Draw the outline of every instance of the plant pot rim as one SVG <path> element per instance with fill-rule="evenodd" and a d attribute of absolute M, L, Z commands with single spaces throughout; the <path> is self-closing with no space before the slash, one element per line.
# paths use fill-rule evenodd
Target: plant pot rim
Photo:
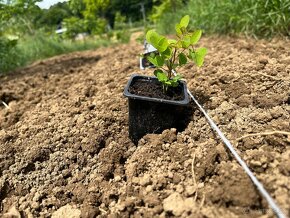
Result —
<path fill-rule="evenodd" d="M 156 79 L 156 80 L 158 79 L 154 76 L 149 76 L 137 74 L 132 74 L 125 88 L 123 93 L 125 97 L 128 97 L 129 99 L 140 100 L 148 101 L 153 102 L 164 103 L 176 105 L 187 105 L 189 102 L 189 98 L 185 81 L 180 81 L 183 87 L 184 99 L 182 100 L 168 100 L 164 99 L 156 98 L 151 97 L 143 96 L 132 94 L 129 92 L 129 88 L 132 82 L 137 79 L 142 78 L 149 80 Z"/>

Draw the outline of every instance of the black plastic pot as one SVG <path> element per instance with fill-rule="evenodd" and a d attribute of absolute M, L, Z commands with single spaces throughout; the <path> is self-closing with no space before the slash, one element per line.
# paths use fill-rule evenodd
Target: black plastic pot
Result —
<path fill-rule="evenodd" d="M 175 128 L 179 129 L 181 128 L 185 128 L 189 121 L 189 117 L 188 108 L 189 98 L 185 82 L 181 81 L 180 84 L 182 87 L 184 99 L 177 101 L 154 98 L 136 95 L 129 92 L 129 88 L 136 81 L 141 79 L 149 82 L 157 81 L 157 77 L 152 77 L 137 75 L 132 75 L 127 84 L 124 91 L 124 96 L 128 97 L 129 109 L 129 136 L 134 143 L 136 144 L 140 138 L 149 133 L 161 133 L 164 129 Z"/>

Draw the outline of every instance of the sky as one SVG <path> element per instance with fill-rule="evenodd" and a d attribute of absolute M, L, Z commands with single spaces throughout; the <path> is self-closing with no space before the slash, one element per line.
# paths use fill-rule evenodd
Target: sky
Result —
<path fill-rule="evenodd" d="M 37 3 L 38 6 L 43 9 L 47 9 L 51 6 L 59 2 L 63 2 L 68 0 L 44 0 L 42 1 Z"/>

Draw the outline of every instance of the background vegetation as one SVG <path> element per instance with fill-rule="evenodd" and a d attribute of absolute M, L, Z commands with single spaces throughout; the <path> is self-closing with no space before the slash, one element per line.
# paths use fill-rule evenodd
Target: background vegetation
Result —
<path fill-rule="evenodd" d="M 118 42 L 127 42 L 130 37 L 130 31 L 139 30 L 144 30 L 153 25 L 160 31 L 166 34 L 170 33 L 174 26 L 183 15 L 189 14 L 191 18 L 191 28 L 202 28 L 206 34 L 229 34 L 233 35 L 242 34 L 249 36 L 266 38 L 280 36 L 290 38 L 290 0 L 142 0 L 128 0 L 124 1 L 118 0 L 72 0 L 54 5 L 48 9 L 41 9 L 36 4 L 41 0 L 0 0 L 0 73 L 7 72 L 18 67 L 26 65 L 34 61 L 59 54 L 79 50 L 92 49 Z M 62 35 L 56 33 L 56 29 L 65 29 Z M 86 36 L 80 41 L 80 36 Z"/>
<path fill-rule="evenodd" d="M 203 29 L 207 33 L 230 34 L 234 35 L 239 34 L 244 34 L 248 36 L 267 38 L 277 36 L 283 36 L 290 37 L 290 0 L 190 0 L 186 7 L 180 6 L 175 11 L 169 7 L 164 11 L 158 20 L 157 27 L 164 33 L 170 33 L 175 23 L 179 20 L 181 15 L 189 14 L 193 21 L 191 24 L 194 27 Z"/>

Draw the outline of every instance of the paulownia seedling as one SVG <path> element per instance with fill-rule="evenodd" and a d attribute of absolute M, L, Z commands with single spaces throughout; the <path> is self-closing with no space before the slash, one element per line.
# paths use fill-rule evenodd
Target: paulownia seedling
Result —
<path fill-rule="evenodd" d="M 154 30 L 149 30 L 146 35 L 146 40 L 158 50 L 158 54 L 154 53 L 147 57 L 148 61 L 149 61 L 157 68 L 154 72 L 154 74 L 162 84 L 165 93 L 169 87 L 177 87 L 181 78 L 181 75 L 177 73 L 177 68 L 182 66 L 186 64 L 190 61 L 192 61 L 199 67 L 203 66 L 204 58 L 207 52 L 207 49 L 202 47 L 200 48 L 195 48 L 195 46 L 199 40 L 202 34 L 202 30 L 198 30 L 191 32 L 187 29 L 190 19 L 189 15 L 185 15 L 175 27 L 177 39 L 171 39 L 166 37 L 159 34 Z M 176 75 L 172 75 L 175 70 Z"/>

